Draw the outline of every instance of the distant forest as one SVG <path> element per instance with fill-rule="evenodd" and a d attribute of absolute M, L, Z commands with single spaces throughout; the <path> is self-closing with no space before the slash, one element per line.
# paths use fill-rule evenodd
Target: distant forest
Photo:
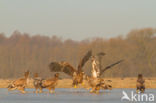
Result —
<path fill-rule="evenodd" d="M 102 75 L 105 77 L 132 77 L 137 76 L 138 73 L 141 73 L 148 77 L 156 77 L 156 29 L 150 28 L 144 28 L 142 29 L 136 29 L 131 31 L 125 36 L 120 36 L 108 39 L 104 38 L 97 38 L 87 39 L 80 41 L 75 41 L 70 39 L 64 40 L 62 38 L 55 36 L 50 37 L 46 36 L 37 35 L 31 36 L 27 33 L 21 33 L 18 31 L 13 32 L 11 36 L 7 38 L 4 33 L 0 33 L 0 78 L 15 78 L 23 76 L 24 72 L 28 69 L 31 73 L 31 77 L 33 77 L 33 74 L 37 72 L 40 76 L 45 77 L 50 77 L 54 75 L 51 73 L 48 66 L 50 62 L 55 61 L 67 61 L 76 68 L 81 59 L 88 50 L 92 50 L 94 55 L 100 52 L 103 52 L 107 54 L 102 58 L 102 66 L 103 68 L 119 60 L 124 59 L 124 61 L 120 64 L 115 66 L 111 69 L 107 71 Z M 91 61 L 88 61 L 83 69 L 89 76 L 91 69 Z M 64 74 L 61 74 L 62 77 L 69 77 Z"/>

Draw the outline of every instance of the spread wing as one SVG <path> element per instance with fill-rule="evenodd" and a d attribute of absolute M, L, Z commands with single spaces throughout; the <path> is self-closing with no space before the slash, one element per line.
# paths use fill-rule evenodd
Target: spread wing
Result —
<path fill-rule="evenodd" d="M 90 49 L 85 55 L 80 62 L 78 66 L 78 72 L 81 72 L 82 70 L 82 68 L 92 55 L 92 51 Z"/>
<path fill-rule="evenodd" d="M 101 72 L 102 66 L 102 57 L 106 55 L 106 53 L 102 52 L 100 52 L 96 54 L 98 58 L 99 64 L 99 68 Z"/>
<path fill-rule="evenodd" d="M 118 64 L 124 61 L 125 60 L 121 60 L 119 61 L 118 61 L 106 67 L 102 70 L 101 69 L 100 76 L 105 72 L 105 71 Z"/>
<path fill-rule="evenodd" d="M 73 76 L 73 73 L 76 72 L 77 72 L 76 69 L 73 68 L 69 63 L 65 62 L 54 62 L 50 63 L 49 67 L 51 72 L 63 72 L 70 76 Z"/>

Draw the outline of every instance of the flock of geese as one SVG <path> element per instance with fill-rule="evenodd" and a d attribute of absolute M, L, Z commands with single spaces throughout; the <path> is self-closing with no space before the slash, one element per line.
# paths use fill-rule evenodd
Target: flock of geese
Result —
<path fill-rule="evenodd" d="M 118 64 L 122 62 L 124 60 L 120 60 L 102 69 L 103 68 L 98 68 L 100 67 L 99 64 L 100 64 L 96 57 L 99 56 L 103 56 L 106 54 L 102 52 L 101 52 L 94 56 L 92 54 L 92 50 L 88 51 L 80 61 L 77 67 L 77 69 L 75 68 L 67 62 L 51 62 L 49 66 L 50 71 L 52 72 L 56 72 L 58 73 L 55 73 L 54 77 L 53 77 L 49 79 L 44 79 L 38 76 L 38 73 L 36 73 L 35 72 L 33 80 L 34 79 L 33 83 L 35 90 L 36 93 L 42 93 L 42 89 L 46 88 L 47 89 L 49 90 L 49 93 L 53 93 L 55 92 L 55 88 L 58 83 L 59 78 L 59 74 L 58 72 L 63 72 L 68 75 L 71 76 L 73 81 L 72 84 L 74 88 L 77 88 L 78 85 L 84 85 L 84 80 L 86 80 L 89 86 L 91 94 L 92 93 L 99 93 L 99 90 L 102 89 L 112 89 L 112 86 L 107 82 L 112 82 L 109 80 L 104 80 L 101 76 L 105 71 Z M 22 78 L 12 81 L 8 86 L 8 90 L 18 90 L 22 93 L 26 93 L 25 89 L 27 84 L 28 84 L 28 80 L 30 72 L 28 71 L 24 73 L 24 78 Z M 91 70 L 91 76 L 88 76 L 88 75 L 84 73 L 83 68 L 87 61 L 88 61 L 91 60 L 92 69 Z"/>

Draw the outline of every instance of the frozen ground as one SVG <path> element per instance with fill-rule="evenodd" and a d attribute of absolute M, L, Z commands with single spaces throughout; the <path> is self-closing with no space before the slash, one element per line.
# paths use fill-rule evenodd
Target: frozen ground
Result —
<path fill-rule="evenodd" d="M 37 94 L 33 93 L 34 89 L 26 89 L 27 93 L 26 94 L 22 94 L 17 91 L 13 91 L 9 92 L 8 91 L 7 89 L 0 89 L 0 103 L 132 103 L 128 101 L 121 101 L 121 97 L 123 96 L 122 92 L 124 91 L 129 95 L 127 96 L 131 96 L 131 93 L 133 90 L 135 94 L 135 89 L 114 89 L 110 91 L 111 90 L 102 91 L 101 90 L 99 94 L 88 93 L 90 92 L 84 89 L 69 89 L 60 88 L 56 89 L 56 94 L 49 94 L 47 90 L 44 90 L 44 92 L 40 94 Z M 146 94 L 150 94 L 150 93 L 154 94 L 155 97 L 156 95 L 156 89 L 147 89 L 146 92 Z M 156 103 L 156 99 L 155 102 L 144 102 L 147 103 Z M 136 102 L 131 102 L 134 103 Z"/>

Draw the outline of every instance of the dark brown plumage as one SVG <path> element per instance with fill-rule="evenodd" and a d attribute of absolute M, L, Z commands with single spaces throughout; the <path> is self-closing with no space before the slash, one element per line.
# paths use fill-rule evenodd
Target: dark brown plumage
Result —
<path fill-rule="evenodd" d="M 111 90 L 112 88 L 112 86 L 105 81 L 105 80 L 101 78 L 87 77 L 87 80 L 90 87 L 88 88 L 91 88 L 90 92 L 93 93 L 99 93 L 99 90 L 102 89 L 107 89 Z"/>
<path fill-rule="evenodd" d="M 42 93 L 42 89 L 43 89 L 42 83 L 43 79 L 37 75 L 39 74 L 37 73 L 35 73 L 34 76 L 34 80 L 33 85 L 34 83 L 35 92 L 38 93 L 38 88 L 40 91 L 40 93 Z"/>
<path fill-rule="evenodd" d="M 49 90 L 49 93 L 54 93 L 55 92 L 55 88 L 59 79 L 59 73 L 56 73 L 54 76 L 54 77 L 47 79 L 43 79 L 37 75 L 39 74 L 37 73 L 35 73 L 34 76 L 34 82 L 33 83 L 36 90 L 35 91 L 37 94 L 38 92 L 38 88 L 40 91 L 40 93 L 42 93 L 42 89 L 45 88 Z"/>
<path fill-rule="evenodd" d="M 91 49 L 90 51 L 88 51 L 84 57 L 83 57 L 78 66 L 77 69 L 76 69 L 68 63 L 66 62 L 54 62 L 50 63 L 49 67 L 52 72 L 63 72 L 67 74 L 68 74 L 68 75 L 73 77 L 73 84 L 75 88 L 78 84 L 83 83 L 83 76 L 84 74 L 82 69 L 86 62 L 88 61 L 92 54 L 92 53 Z"/>
<path fill-rule="evenodd" d="M 108 66 L 101 70 L 100 75 L 100 76 L 107 70 L 120 63 L 124 61 L 125 60 L 120 60 Z"/>
<path fill-rule="evenodd" d="M 88 84 L 90 85 L 91 89 L 91 91 L 89 92 L 98 93 L 100 89 L 112 89 L 112 88 L 111 84 L 107 82 L 103 79 L 102 80 L 101 76 L 105 71 L 118 64 L 122 62 L 123 60 L 118 61 L 108 66 L 101 70 L 100 68 L 100 71 L 95 70 L 95 69 L 99 69 L 98 62 L 97 63 L 95 58 L 93 58 L 92 64 L 93 62 L 92 67 L 92 77 L 87 77 Z M 104 56 L 106 54 L 102 52 L 100 53 L 99 53 L 96 55 L 100 58 L 98 59 L 101 60 L 100 56 Z M 100 75 L 97 74 L 100 72 Z M 94 57 L 93 55 L 92 57 Z"/>
<path fill-rule="evenodd" d="M 104 52 L 99 52 L 98 54 L 97 52 L 97 56 L 99 61 L 99 68 L 101 72 L 102 66 L 102 57 L 106 55 Z"/>
<path fill-rule="evenodd" d="M 136 87 L 137 92 L 141 91 L 139 92 L 144 93 L 145 89 L 145 81 L 142 74 L 138 74 L 138 77 Z"/>
<path fill-rule="evenodd" d="M 63 72 L 70 76 L 73 76 L 73 73 L 77 71 L 77 70 L 68 63 L 66 62 L 54 62 L 50 63 L 49 67 L 51 72 Z"/>
<path fill-rule="evenodd" d="M 41 87 L 44 88 L 48 89 L 49 91 L 49 93 L 55 93 L 55 88 L 59 79 L 59 73 L 56 73 L 53 78 L 45 79 L 47 80 L 42 80 Z"/>

